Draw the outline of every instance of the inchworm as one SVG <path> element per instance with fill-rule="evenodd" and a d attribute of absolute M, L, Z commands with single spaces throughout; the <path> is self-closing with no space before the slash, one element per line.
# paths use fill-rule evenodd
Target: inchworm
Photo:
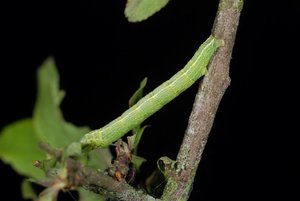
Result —
<path fill-rule="evenodd" d="M 184 68 L 171 77 L 170 79 L 163 83 L 137 102 L 137 103 L 126 111 L 120 116 L 103 127 L 85 134 L 81 140 L 81 144 L 84 148 L 93 149 L 99 147 L 103 148 L 108 146 L 120 138 L 133 128 L 140 124 L 146 119 L 187 89 L 195 82 L 207 72 L 207 66 L 217 49 L 224 44 L 224 41 L 216 38 L 214 36 L 210 36 L 199 48 L 190 61 L 186 64 Z"/>

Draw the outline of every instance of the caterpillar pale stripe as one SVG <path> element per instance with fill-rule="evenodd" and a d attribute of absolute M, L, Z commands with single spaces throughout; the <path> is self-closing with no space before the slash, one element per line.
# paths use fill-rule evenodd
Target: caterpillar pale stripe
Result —
<path fill-rule="evenodd" d="M 143 121 L 156 112 L 188 88 L 207 72 L 207 66 L 217 49 L 224 44 L 224 41 L 216 38 L 214 36 L 210 36 L 199 48 L 190 61 L 186 64 L 184 68 L 171 77 L 170 79 L 163 83 L 141 99 L 133 106 L 126 111 L 120 116 L 102 128 L 92 131 L 84 135 L 81 140 L 81 144 L 83 148 L 93 149 L 98 147 L 103 148 L 108 146 L 120 138 L 132 129 L 143 122 Z"/>

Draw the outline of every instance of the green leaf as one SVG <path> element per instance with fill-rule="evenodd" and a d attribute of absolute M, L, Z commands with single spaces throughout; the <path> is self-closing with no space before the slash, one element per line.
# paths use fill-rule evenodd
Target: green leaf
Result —
<path fill-rule="evenodd" d="M 37 197 L 37 195 L 32 186 L 32 183 L 26 179 L 25 178 L 22 182 L 21 187 L 22 195 L 23 199 L 28 199 L 35 200 Z"/>
<path fill-rule="evenodd" d="M 162 8 L 166 6 L 169 1 L 170 0 L 127 0 L 127 2 L 125 10 L 125 15 L 130 22 L 138 22 L 146 19 L 153 15 L 155 13 L 162 9 Z"/>
<path fill-rule="evenodd" d="M 140 84 L 139 88 L 137 89 L 129 100 L 129 107 L 131 107 L 140 100 L 143 96 L 143 92 L 147 82 L 147 77 L 143 79 Z"/>
<path fill-rule="evenodd" d="M 49 58 L 49 59 L 45 61 L 41 68 L 38 71 L 38 95 L 37 102 L 35 108 L 34 115 L 34 119 L 35 127 L 39 136 L 45 141 L 49 143 L 51 146 L 56 148 L 67 147 L 66 151 L 68 156 L 73 154 L 78 155 L 81 153 L 81 146 L 77 143 L 82 136 L 90 130 L 86 127 L 80 128 L 68 123 L 64 120 L 61 112 L 59 106 L 62 100 L 63 96 L 63 92 L 59 90 L 59 76 L 57 71 L 55 67 L 53 59 Z M 111 161 L 112 156 L 108 148 L 89 153 L 89 159 L 87 165 L 95 167 L 99 169 L 104 169 L 108 166 L 107 161 Z"/>
<path fill-rule="evenodd" d="M 143 163 L 147 161 L 145 158 L 132 154 L 132 157 L 131 161 L 134 166 L 134 168 L 138 171 L 140 171 L 140 167 Z"/>
<path fill-rule="evenodd" d="M 104 170 L 108 168 L 111 165 L 112 157 L 110 150 L 107 148 L 103 149 L 96 149 L 88 153 L 88 159 L 89 157 L 87 164 L 86 162 L 86 166 L 91 167 L 97 169 Z"/>
<path fill-rule="evenodd" d="M 88 132 L 88 128 L 78 128 L 64 121 L 59 106 L 64 94 L 58 89 L 58 74 L 56 70 L 52 59 L 48 59 L 38 71 L 38 98 L 34 113 L 34 119 L 25 119 L 12 124 L 3 129 L 2 134 L 0 137 L 0 159 L 9 164 L 20 174 L 38 180 L 45 178 L 44 172 L 33 165 L 36 160 L 42 161 L 43 165 L 42 167 L 47 171 L 52 168 L 56 164 L 56 160 L 44 160 L 46 155 L 43 150 L 38 147 L 39 141 L 44 141 L 50 144 L 50 146 L 55 148 L 66 147 L 66 155 L 69 156 L 81 155 L 81 148 L 78 142 L 82 134 Z M 89 155 L 88 165 L 101 169 L 105 169 L 111 161 L 112 156 L 108 149 L 103 149 L 100 151 L 91 152 Z"/>
<path fill-rule="evenodd" d="M 134 147 L 134 153 L 137 154 L 138 145 L 139 145 L 141 139 L 145 129 L 150 126 L 148 125 L 146 125 L 142 127 L 137 129 L 135 132 L 135 137 L 136 135 L 134 142 L 133 149 Z"/>
<path fill-rule="evenodd" d="M 147 129 L 148 125 L 141 127 L 141 125 L 137 125 L 136 127 L 132 129 L 133 133 L 133 135 L 129 137 L 128 138 L 128 142 L 133 150 L 134 150 L 134 154 L 137 154 L 137 148 L 143 133 L 146 127 Z M 146 85 L 147 81 L 147 77 L 140 82 L 140 86 L 139 87 L 132 96 L 129 101 L 129 107 L 131 107 L 139 101 L 143 96 L 144 89 Z"/>
<path fill-rule="evenodd" d="M 44 172 L 34 166 L 34 162 L 41 159 L 45 158 L 45 154 L 38 146 L 38 139 L 34 131 L 33 127 L 33 123 L 31 119 L 24 119 L 11 124 L 3 129 L 0 136 L 0 158 L 5 162 L 11 165 L 19 174 L 31 177 L 36 179 L 40 179 L 44 178 Z"/>
<path fill-rule="evenodd" d="M 106 200 L 105 197 L 102 196 L 98 194 L 96 194 L 90 191 L 86 190 L 83 188 L 79 188 L 79 194 L 80 200 L 78 201 L 104 201 Z"/>
<path fill-rule="evenodd" d="M 81 144 L 78 142 L 74 142 L 72 143 L 68 146 L 66 150 L 65 157 L 76 156 L 82 155 L 81 154 Z"/>
<path fill-rule="evenodd" d="M 177 165 L 177 161 L 175 161 L 171 159 L 166 156 L 162 156 L 164 157 L 160 157 L 157 161 L 157 166 L 158 168 L 161 172 L 166 178 L 170 176 L 171 174 L 169 173 L 175 170 Z"/>
<path fill-rule="evenodd" d="M 64 92 L 59 90 L 59 76 L 53 60 L 49 57 L 38 71 L 38 95 L 36 104 L 34 112 L 34 125 L 38 136 L 44 141 L 48 142 L 52 147 L 57 148 L 65 147 L 72 142 L 77 141 L 82 137 L 84 133 L 88 132 L 89 129 L 85 127 L 80 128 L 73 125 L 64 121 L 62 114 L 59 108 L 59 106 L 64 96 Z"/>

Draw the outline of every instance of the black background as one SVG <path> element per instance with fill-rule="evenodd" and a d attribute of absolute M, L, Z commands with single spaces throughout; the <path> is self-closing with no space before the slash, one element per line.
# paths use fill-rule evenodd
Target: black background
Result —
<path fill-rule="evenodd" d="M 66 120 L 78 125 L 87 125 L 94 129 L 102 126 L 122 113 L 127 107 L 127 101 L 144 77 L 148 76 L 147 92 L 159 85 L 184 66 L 198 46 L 209 36 L 217 7 L 217 0 L 207 0 L 171 1 L 168 6 L 145 22 L 134 24 L 128 23 L 123 15 L 125 1 L 90 1 L 57 2 L 53 1 L 31 2 L 12 2 L 8 5 L 1 5 L 3 16 L 1 20 L 0 101 L 0 128 L 14 121 L 31 116 L 36 94 L 36 69 L 49 54 L 55 57 L 61 78 L 61 87 L 67 94 L 61 106 Z M 298 92 L 299 44 L 300 7 L 298 1 L 268 1 L 250 0 L 245 3 L 232 57 L 230 74 L 232 81 L 222 101 L 197 174 L 190 200 L 212 201 L 217 200 L 279 199 L 286 200 L 299 200 L 299 147 L 297 139 L 299 132 L 298 122 L 299 117 L 297 96 Z M 147 129 L 140 145 L 140 155 L 149 160 L 143 167 L 144 174 L 148 176 L 155 167 L 156 160 L 163 154 L 175 159 L 185 129 L 198 83 L 145 122 L 152 125 Z M 22 178 L 15 174 L 11 168 L 1 162 L 0 173 L 1 196 L 8 196 L 8 200 L 20 200 L 19 185 Z"/>

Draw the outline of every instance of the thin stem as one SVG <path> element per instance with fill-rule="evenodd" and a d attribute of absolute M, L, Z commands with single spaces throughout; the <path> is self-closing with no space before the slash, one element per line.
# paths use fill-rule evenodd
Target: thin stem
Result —
<path fill-rule="evenodd" d="M 126 201 L 130 200 L 135 201 L 155 201 L 156 199 L 142 191 L 140 191 L 127 184 L 125 180 L 119 181 L 115 179 L 100 171 L 88 167 L 84 167 L 81 163 L 77 161 L 72 159 L 67 159 L 68 175 L 69 184 L 70 182 L 76 186 L 81 186 L 89 190 L 102 195 L 112 198 Z"/>

